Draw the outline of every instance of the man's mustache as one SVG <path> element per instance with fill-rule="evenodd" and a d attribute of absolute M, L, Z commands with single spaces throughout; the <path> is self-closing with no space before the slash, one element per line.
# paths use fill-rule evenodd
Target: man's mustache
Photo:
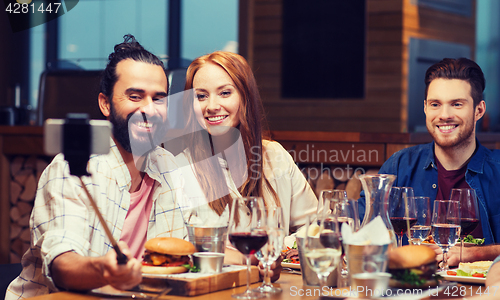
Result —
<path fill-rule="evenodd" d="M 151 123 L 155 125 L 160 125 L 164 123 L 165 123 L 162 118 L 157 116 L 158 115 L 149 115 L 145 113 L 143 113 L 139 111 L 136 111 L 128 115 L 128 120 L 129 124 L 132 122 L 147 122 Z"/>

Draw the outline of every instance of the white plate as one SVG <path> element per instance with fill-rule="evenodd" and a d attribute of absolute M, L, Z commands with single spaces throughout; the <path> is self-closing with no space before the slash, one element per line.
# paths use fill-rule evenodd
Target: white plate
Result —
<path fill-rule="evenodd" d="M 281 263 L 282 267 L 284 267 L 294 269 L 300 270 L 301 269 L 300 264 L 301 263 L 287 263 L 283 262 Z"/>
<path fill-rule="evenodd" d="M 447 275 L 447 271 L 442 271 L 437 273 L 438 274 L 444 278 L 445 280 L 458 282 L 465 283 L 480 284 L 484 285 L 485 283 L 486 278 L 482 278 L 469 276 L 459 276 Z M 452 269 L 449 271 L 455 271 L 458 269 Z"/>

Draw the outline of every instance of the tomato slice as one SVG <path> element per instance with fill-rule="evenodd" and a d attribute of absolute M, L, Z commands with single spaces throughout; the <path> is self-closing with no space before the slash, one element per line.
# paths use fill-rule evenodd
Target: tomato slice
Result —
<path fill-rule="evenodd" d="M 456 276 L 457 274 L 457 272 L 455 271 L 447 271 L 447 275 Z"/>
<path fill-rule="evenodd" d="M 473 276 L 471 277 L 475 277 L 484 278 L 485 276 L 485 275 L 481 273 L 476 273 L 471 275 Z"/>

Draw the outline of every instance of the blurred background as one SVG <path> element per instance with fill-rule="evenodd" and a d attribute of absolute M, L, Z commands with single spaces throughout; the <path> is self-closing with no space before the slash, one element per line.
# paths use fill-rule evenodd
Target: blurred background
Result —
<path fill-rule="evenodd" d="M 494 0 L 319 0 L 312 1 L 284 0 L 79 0 L 63 1 L 64 15 L 49 22 L 12 34 L 6 11 L 0 14 L 0 107 L 17 106 L 29 111 L 27 116 L 15 120 L 19 124 L 40 124 L 44 116 L 39 113 L 44 87 L 43 72 L 62 70 L 102 70 L 114 45 L 122 41 L 123 34 L 131 33 L 149 50 L 164 59 L 170 70 L 183 69 L 196 57 L 215 50 L 226 50 L 240 53 L 249 61 L 255 72 L 272 130 L 391 132 L 426 132 L 423 110 L 423 75 L 427 67 L 445 57 L 468 57 L 476 60 L 483 69 L 487 82 L 485 93 L 487 115 L 480 125 L 480 131 L 500 131 L 500 51 L 499 47 L 500 3 Z M 36 25 L 44 15 L 39 14 L 26 20 Z M 44 1 L 32 0 L 35 7 Z M 72 88 L 74 95 L 85 93 Z"/>

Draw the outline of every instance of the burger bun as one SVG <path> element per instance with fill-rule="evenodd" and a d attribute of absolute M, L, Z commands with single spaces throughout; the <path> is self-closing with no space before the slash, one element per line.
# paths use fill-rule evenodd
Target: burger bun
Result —
<path fill-rule="evenodd" d="M 142 273 L 145 274 L 177 274 L 187 272 L 188 269 L 182 266 L 155 266 L 143 265 L 142 268 Z"/>
<path fill-rule="evenodd" d="M 405 269 L 418 267 L 424 265 L 431 263 L 436 262 L 436 253 L 430 248 L 426 246 L 420 245 L 408 245 L 403 247 L 393 248 L 389 253 L 389 269 Z"/>
<path fill-rule="evenodd" d="M 435 252 L 427 246 L 421 245 L 409 245 L 392 249 L 389 253 L 389 261 L 388 272 L 393 275 L 389 282 L 389 286 L 395 288 L 428 288 L 438 286 L 438 281 L 434 276 L 437 266 Z"/>
<path fill-rule="evenodd" d="M 151 252 L 155 252 L 163 254 L 176 255 L 190 255 L 197 251 L 194 245 L 188 241 L 182 239 L 171 237 L 158 237 L 149 240 L 145 243 L 144 247 Z"/>

